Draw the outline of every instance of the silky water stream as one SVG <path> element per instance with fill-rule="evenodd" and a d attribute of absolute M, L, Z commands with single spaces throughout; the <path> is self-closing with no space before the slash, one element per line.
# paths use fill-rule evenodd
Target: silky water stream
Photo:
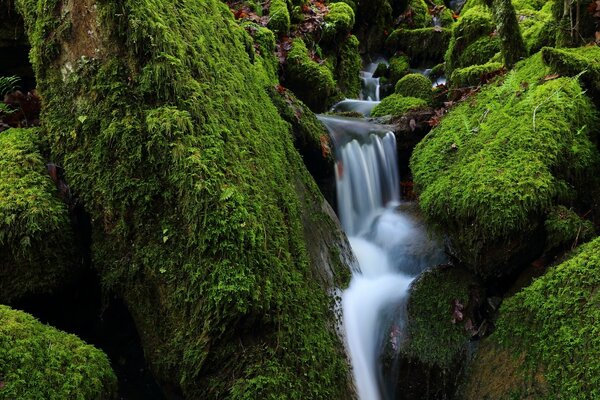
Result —
<path fill-rule="evenodd" d="M 360 400 L 385 400 L 395 398 L 393 372 L 384 371 L 381 360 L 385 351 L 387 359 L 391 348 L 392 358 L 397 358 L 403 340 L 406 322 L 406 301 L 409 287 L 414 278 L 426 268 L 443 261 L 443 254 L 438 246 L 429 239 L 414 212 L 411 204 L 401 201 L 399 193 L 399 180 L 396 151 L 396 139 L 390 128 L 364 119 L 325 115 L 320 115 L 320 119 L 328 129 L 336 148 L 336 182 L 338 205 L 338 214 L 360 266 L 360 272 L 354 272 L 348 289 L 343 292 L 342 299 L 343 322 L 346 340 L 353 367 L 353 374 Z M 378 103 L 363 95 L 368 100 L 347 100 L 335 106 L 333 110 L 340 110 L 342 104 L 345 111 L 368 111 Z M 369 77 L 368 83 L 363 79 L 363 88 L 378 95 L 378 82 Z"/>

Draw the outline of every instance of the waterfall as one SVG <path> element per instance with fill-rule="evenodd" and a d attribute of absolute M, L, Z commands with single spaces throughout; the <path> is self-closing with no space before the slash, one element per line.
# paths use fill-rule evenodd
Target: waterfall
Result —
<path fill-rule="evenodd" d="M 419 222 L 408 213 L 400 211 L 407 206 L 400 199 L 395 136 L 389 127 L 370 122 L 363 119 L 320 115 L 319 118 L 327 128 L 334 142 L 336 159 L 335 173 L 338 203 L 338 214 L 360 266 L 360 271 L 354 271 L 349 287 L 342 294 L 343 327 L 345 332 L 347 346 L 352 363 L 354 378 L 360 400 L 380 400 L 393 398 L 394 383 L 385 381 L 381 360 L 385 349 L 392 349 L 392 357 L 397 357 L 406 324 L 406 299 L 411 281 L 424 269 L 440 261 L 440 251 L 428 238 Z"/>

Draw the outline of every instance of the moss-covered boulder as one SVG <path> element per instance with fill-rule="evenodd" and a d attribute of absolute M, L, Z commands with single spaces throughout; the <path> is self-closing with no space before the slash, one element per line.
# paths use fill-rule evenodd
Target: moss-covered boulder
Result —
<path fill-rule="evenodd" d="M 341 92 L 348 98 L 359 98 L 361 87 L 360 72 L 362 65 L 362 60 L 359 53 L 359 42 L 355 35 L 349 35 L 339 45 L 336 60 L 336 64 L 334 74 L 337 85 Z"/>
<path fill-rule="evenodd" d="M 572 210 L 562 205 L 551 208 L 544 223 L 546 234 L 546 246 L 547 250 L 561 250 L 575 247 L 578 243 L 583 243 L 591 239 L 594 235 L 594 226 L 592 222 L 582 218 Z"/>
<path fill-rule="evenodd" d="M 449 44 L 452 34 L 452 30 L 445 28 L 435 28 L 408 29 L 395 29 L 389 36 L 386 41 L 386 48 L 388 52 L 393 53 L 400 51 L 408 55 L 411 61 L 414 65 L 437 63 L 443 61 L 444 55 Z"/>
<path fill-rule="evenodd" d="M 428 78 L 423 75 L 414 73 L 416 74 L 409 74 L 400 79 L 395 86 L 395 93 L 405 97 L 413 97 L 422 99 L 429 103 L 432 101 L 432 84 L 429 78 Z"/>
<path fill-rule="evenodd" d="M 38 129 L 10 129 L 0 134 L 0 302 L 9 303 L 30 294 L 48 293 L 59 288 L 77 276 L 79 259 L 75 250 L 75 244 L 66 204 L 59 198 L 58 191 L 47 172 L 46 165 L 40 153 L 41 133 Z"/>
<path fill-rule="evenodd" d="M 106 355 L 101 351 L 85 343 L 74 335 L 68 334 L 39 322 L 29 314 L 0 305 L 0 399 L 74 399 L 89 400 L 116 399 L 117 381 Z"/>
<path fill-rule="evenodd" d="M 374 117 L 390 116 L 394 118 L 399 117 L 408 111 L 426 108 L 428 105 L 427 101 L 420 98 L 411 97 L 407 97 L 397 94 L 393 94 L 384 98 L 371 112 L 371 116 Z"/>
<path fill-rule="evenodd" d="M 501 73 L 504 69 L 503 64 L 498 62 L 489 62 L 482 65 L 472 65 L 468 67 L 456 69 L 453 72 L 450 79 L 453 87 L 462 87 L 477 86 L 487 82 L 488 78 L 492 77 Z"/>
<path fill-rule="evenodd" d="M 542 62 L 541 55 L 537 54 L 521 64 L 501 83 L 488 86 L 474 98 L 452 109 L 441 122 L 416 148 L 411 160 L 411 164 L 416 187 L 420 194 L 420 204 L 429 220 L 443 227 L 450 236 L 454 255 L 479 275 L 489 278 L 506 274 L 543 250 L 543 220 L 550 207 L 562 198 L 577 198 L 577 191 L 585 185 L 585 177 L 592 175 L 598 160 L 598 152 L 587 135 L 598 128 L 596 111 L 575 78 L 542 79 L 552 71 Z"/>
<path fill-rule="evenodd" d="M 446 73 L 451 74 L 454 69 L 462 68 L 474 65 L 479 65 L 486 64 L 494 55 L 500 51 L 500 42 L 494 34 L 495 28 L 490 11 L 482 6 L 475 6 L 466 11 L 452 29 L 452 36 L 445 54 Z"/>
<path fill-rule="evenodd" d="M 600 327 L 597 323 L 600 315 L 600 238 L 576 250 L 572 258 L 553 268 L 502 304 L 497 322 L 497 331 L 491 335 L 477 353 L 469 374 L 464 397 L 468 399 L 505 399 L 524 398 L 547 399 L 592 399 L 600 397 Z"/>
<path fill-rule="evenodd" d="M 331 70 L 326 65 L 322 65 L 310 58 L 305 43 L 300 39 L 294 39 L 291 44 L 291 48 L 287 56 L 285 71 L 286 80 L 285 85 L 291 89 L 294 93 L 314 111 L 324 111 L 333 104 L 335 96 L 338 95 L 336 84 Z"/>
<path fill-rule="evenodd" d="M 288 33 L 290 29 L 290 14 L 288 9 L 287 0 L 273 0 L 270 2 L 269 13 L 269 17 L 268 28 L 280 35 L 284 35 Z"/>
<path fill-rule="evenodd" d="M 329 12 L 324 16 L 323 35 L 323 39 L 331 41 L 336 41 L 342 39 L 348 35 L 353 27 L 355 22 L 355 14 L 352 8 L 347 4 L 343 2 L 329 3 Z"/>
<path fill-rule="evenodd" d="M 543 48 L 541 53 L 545 63 L 551 66 L 553 70 L 563 75 L 570 76 L 575 76 L 583 72 L 581 79 L 589 89 L 593 90 L 596 94 L 600 93 L 600 46 L 587 46 L 576 48 L 568 49 L 548 48 L 550 47 Z"/>
<path fill-rule="evenodd" d="M 336 332 L 333 287 L 347 284 L 347 243 L 293 145 L 289 125 L 282 120 L 264 87 L 271 79 L 257 58 L 252 39 L 236 22 L 226 4 L 216 0 L 87 1 L 74 3 L 55 0 L 19 0 L 16 5 L 25 18 L 39 90 L 44 100 L 42 124 L 56 158 L 93 219 L 93 256 L 105 288 L 122 296 L 136 324 L 148 363 L 158 382 L 185 399 L 250 399 L 275 397 L 327 399 L 353 397 L 343 345 Z M 309 59 L 304 44 L 300 44 L 301 61 Z"/>
<path fill-rule="evenodd" d="M 399 22 L 398 26 L 402 28 L 411 29 L 426 28 L 432 26 L 432 17 L 429 13 L 427 3 L 423 0 L 409 0 L 407 5 L 398 18 L 397 22 Z"/>
<path fill-rule="evenodd" d="M 404 55 L 397 55 L 390 58 L 389 63 L 389 82 L 394 88 L 399 79 L 411 72 L 409 71 L 410 65 L 408 56 Z"/>

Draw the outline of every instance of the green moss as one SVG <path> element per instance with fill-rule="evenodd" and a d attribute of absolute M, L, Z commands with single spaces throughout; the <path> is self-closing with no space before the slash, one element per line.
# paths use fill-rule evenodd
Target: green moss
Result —
<path fill-rule="evenodd" d="M 390 58 L 389 63 L 389 83 L 393 86 L 404 76 L 408 74 L 410 66 L 408 56 L 404 55 L 398 55 Z"/>
<path fill-rule="evenodd" d="M 343 41 L 339 47 L 335 72 L 335 78 L 338 86 L 342 93 L 348 98 L 358 98 L 361 90 L 360 71 L 362 67 L 362 61 L 359 52 L 359 42 L 355 35 L 350 35 Z"/>
<path fill-rule="evenodd" d="M 542 47 L 554 45 L 556 34 L 556 23 L 552 14 L 552 8 L 553 2 L 548 1 L 542 9 L 533 11 L 528 9 L 521 9 L 517 7 L 517 12 L 520 22 L 520 26 L 527 50 L 529 54 L 539 51 Z"/>
<path fill-rule="evenodd" d="M 429 103 L 432 101 L 432 83 L 428 78 L 420 74 L 408 74 L 398 81 L 395 86 L 395 93 L 405 97 L 413 97 L 422 99 Z"/>
<path fill-rule="evenodd" d="M 507 263 L 511 252 L 501 252 L 498 259 L 486 260 L 489 249 L 513 238 L 532 233 L 539 225 L 538 220 L 554 202 L 562 188 L 572 186 L 571 191 L 578 187 L 597 161 L 598 153 L 586 134 L 597 128 L 597 115 L 591 102 L 584 94 L 576 79 L 564 78 L 547 81 L 542 79 L 549 71 L 538 54 L 523 63 L 500 84 L 487 87 L 473 99 L 458 106 L 445 116 L 440 124 L 416 147 L 411 160 L 412 170 L 417 189 L 420 193 L 420 205 L 428 218 L 448 231 L 462 260 L 482 276 L 501 275 L 516 266 Z"/>
<path fill-rule="evenodd" d="M 388 63 L 384 62 L 380 62 L 377 66 L 375 72 L 374 70 L 373 77 L 375 78 L 384 77 L 388 77 L 389 75 L 389 71 L 390 67 Z"/>
<path fill-rule="evenodd" d="M 275 35 L 270 29 L 249 21 L 247 22 L 243 22 L 241 25 L 250 35 L 253 39 L 257 53 L 256 58 L 263 66 L 267 73 L 268 78 L 265 84 L 269 86 L 277 84 L 279 81 L 279 61 L 275 55 L 276 46 Z"/>
<path fill-rule="evenodd" d="M 294 39 L 287 57 L 286 72 L 286 86 L 293 90 L 295 94 L 315 111 L 323 111 L 334 102 L 332 97 L 336 95 L 336 85 L 331 70 L 325 66 L 321 65 L 310 58 L 305 43 L 300 39 Z"/>
<path fill-rule="evenodd" d="M 440 29 L 432 28 L 422 28 L 420 29 L 399 29 L 395 30 L 391 33 L 386 41 L 386 48 L 391 52 L 401 51 L 407 54 L 410 58 L 412 62 L 416 64 L 432 62 L 442 62 L 452 34 L 450 29 L 444 28 Z"/>
<path fill-rule="evenodd" d="M 450 369 L 458 361 L 466 356 L 466 349 L 470 336 L 469 332 L 465 328 L 465 320 L 452 322 L 455 300 L 466 308 L 469 302 L 471 292 L 477 285 L 476 279 L 468 272 L 455 267 L 438 267 L 423 273 L 411 286 L 408 303 L 408 338 L 407 343 L 403 350 L 410 356 L 429 366 L 436 366 L 446 370 Z"/>
<path fill-rule="evenodd" d="M 464 68 L 456 69 L 452 74 L 450 81 L 454 87 L 478 86 L 489 76 L 501 72 L 503 68 L 503 64 L 496 62 L 490 62 L 482 65 L 474 65 Z"/>
<path fill-rule="evenodd" d="M 545 63 L 551 66 L 554 71 L 567 76 L 574 76 L 584 72 L 582 76 L 582 80 L 587 87 L 596 91 L 600 91 L 600 47 L 596 46 L 583 47 L 570 49 L 542 48 L 542 56 Z"/>
<path fill-rule="evenodd" d="M 67 399 L 95 400 L 116 398 L 117 381 L 106 355 L 75 336 L 42 324 L 28 314 L 0 305 L 0 383 L 0 399 L 47 399 L 52 400 Z"/>
<path fill-rule="evenodd" d="M 467 67 L 473 65 L 479 65 L 487 63 L 493 55 L 500 51 L 500 41 L 492 34 L 495 30 L 495 26 L 492 20 L 490 12 L 486 9 L 480 6 L 474 6 L 464 13 L 452 30 L 452 36 L 445 55 L 446 73 L 451 74 L 455 69 Z"/>
<path fill-rule="evenodd" d="M 347 36 L 353 27 L 355 22 L 355 14 L 352 8 L 347 4 L 343 2 L 329 3 L 329 12 L 325 15 L 324 20 L 323 31 L 324 39 L 329 40 L 339 40 Z"/>
<path fill-rule="evenodd" d="M 36 129 L 10 129 L 0 134 L 0 301 L 9 303 L 31 293 L 46 293 L 59 288 L 77 274 L 77 257 L 66 205 L 59 199 L 57 190 L 50 178 L 46 169 L 46 164 L 40 154 L 40 131 Z"/>
<path fill-rule="evenodd" d="M 417 109 L 427 107 L 427 102 L 423 99 L 411 97 L 405 97 L 398 94 L 393 94 L 383 99 L 371 112 L 371 117 L 378 117 L 387 115 L 391 115 L 392 117 L 396 117 L 400 116 L 408 111 Z"/>
<path fill-rule="evenodd" d="M 290 16 L 286 0 L 272 0 L 270 4 L 269 11 L 269 17 L 268 28 L 280 35 L 285 35 L 289 32 L 290 28 Z"/>
<path fill-rule="evenodd" d="M 350 398 L 351 388 L 343 345 L 337 336 L 331 298 L 327 292 L 333 284 L 342 285 L 347 272 L 332 271 L 330 282 L 324 282 L 322 268 L 345 264 L 317 260 L 308 249 L 319 241 L 308 240 L 302 222 L 323 200 L 293 145 L 289 125 L 282 120 L 263 86 L 270 79 L 262 63 L 258 62 L 251 37 L 234 21 L 228 6 L 217 0 L 134 0 L 97 2 L 86 15 L 86 27 L 97 27 L 103 34 L 78 30 L 68 31 L 69 41 L 57 42 L 59 53 L 44 63 L 40 58 L 53 44 L 55 21 L 69 22 L 80 14 L 63 13 L 59 0 L 18 0 L 18 9 L 23 13 L 30 38 L 38 86 L 44 101 L 42 121 L 56 160 L 64 166 L 68 180 L 93 218 L 93 256 L 106 288 L 123 297 L 135 321 L 147 359 L 157 380 L 190 398 L 210 399 L 280 397 L 284 385 L 287 398 Z M 310 59 L 302 42 L 295 40 L 288 68 L 308 67 L 314 83 L 325 76 L 327 91 L 335 86 L 330 72 Z M 335 225 L 330 217 L 315 213 L 322 218 L 312 221 L 315 227 Z"/>
<path fill-rule="evenodd" d="M 501 346 L 519 357 L 525 357 L 522 375 L 526 376 L 532 371 L 543 375 L 548 384 L 548 394 L 539 398 L 549 399 L 564 398 L 574 399 L 595 398 L 600 397 L 600 327 L 597 323 L 600 316 L 600 240 L 598 237 L 594 241 L 581 247 L 572 258 L 553 268 L 530 285 L 503 303 L 497 323 L 498 330 L 490 337 Z M 504 398 L 510 398 L 508 392 Z"/>
<path fill-rule="evenodd" d="M 401 21 L 399 27 L 404 28 L 414 29 L 431 27 L 432 23 L 432 18 L 429 12 L 427 4 L 424 0 L 409 0 L 406 8 L 403 13 L 403 14 L 408 16 L 406 20 Z"/>
<path fill-rule="evenodd" d="M 591 239 L 594 234 L 594 226 L 591 221 L 582 219 L 572 210 L 561 205 L 552 208 L 548 213 L 547 217 L 544 223 L 547 236 L 546 243 L 546 247 L 548 250 L 572 246 L 578 243 L 583 243 Z"/>

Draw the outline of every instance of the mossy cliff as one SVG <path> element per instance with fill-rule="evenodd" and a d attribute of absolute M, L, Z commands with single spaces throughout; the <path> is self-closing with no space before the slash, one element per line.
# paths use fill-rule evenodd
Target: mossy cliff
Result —
<path fill-rule="evenodd" d="M 452 250 L 458 259 L 482 277 L 491 278 L 506 274 L 543 250 L 545 233 L 543 227 L 545 216 L 553 205 L 574 202 L 587 176 L 592 176 L 598 161 L 598 151 L 587 136 L 598 131 L 597 114 L 592 103 L 585 95 L 576 78 L 545 79 L 551 72 L 538 53 L 522 63 L 500 83 L 488 85 L 473 98 L 452 109 L 435 129 L 416 147 L 411 160 L 411 166 L 422 209 L 431 222 L 443 227 L 450 237 Z"/>
<path fill-rule="evenodd" d="M 93 256 L 106 288 L 124 297 L 135 321 L 148 360 L 157 379 L 172 391 L 194 399 L 249 399 L 277 397 L 323 399 L 352 397 L 348 369 L 341 341 L 336 334 L 332 298 L 326 293 L 334 285 L 344 285 L 347 278 L 343 235 L 335 233 L 327 253 L 311 251 L 319 241 L 301 222 L 309 220 L 318 227 L 338 225 L 321 208 L 322 198 L 293 146 L 289 126 L 282 120 L 264 88 L 272 82 L 248 34 L 238 26 L 226 5 L 216 0 L 194 1 L 145 0 L 64 2 L 57 0 L 18 0 L 17 7 L 23 13 L 32 49 L 32 58 L 44 104 L 42 122 L 56 160 L 64 166 L 69 184 L 77 191 L 93 219 Z"/>
<path fill-rule="evenodd" d="M 64 202 L 59 198 L 57 189 L 51 180 L 40 152 L 41 132 L 37 129 L 10 129 L 0 134 L 0 303 L 10 303 L 33 293 L 46 293 L 59 289 L 66 283 L 71 282 L 78 272 L 78 257 L 76 251 L 67 208 Z"/>
<path fill-rule="evenodd" d="M 85 343 L 75 336 L 42 324 L 26 313 L 14 310 L 0 304 L 0 399 L 42 399 L 55 400 L 66 399 L 89 400 L 108 400 L 116 397 L 117 380 L 104 353 Z"/>
<path fill-rule="evenodd" d="M 476 354 L 464 391 L 464 399 L 505 399 L 524 398 L 547 399 L 594 399 L 600 397 L 600 328 L 598 324 L 600 311 L 600 238 L 577 249 L 570 259 L 555 267 L 503 303 L 497 322 L 497 331 L 487 338 Z"/>

